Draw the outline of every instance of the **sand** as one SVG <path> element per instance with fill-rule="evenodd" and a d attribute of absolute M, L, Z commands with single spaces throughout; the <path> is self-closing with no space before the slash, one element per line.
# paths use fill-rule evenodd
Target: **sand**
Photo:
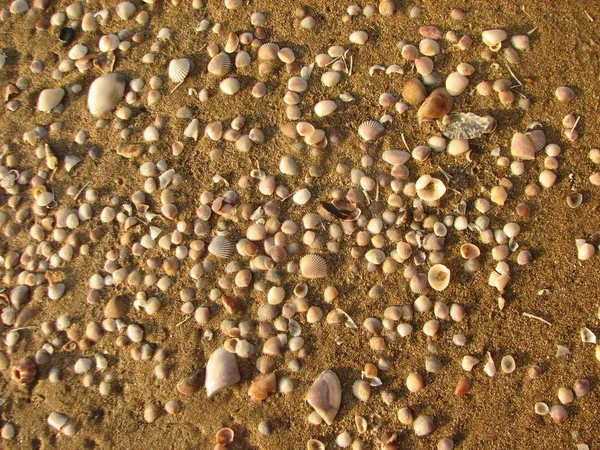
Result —
<path fill-rule="evenodd" d="M 305 175 L 312 164 L 321 164 L 324 173 L 311 184 L 313 200 L 303 209 L 286 202 L 280 217 L 298 220 L 336 187 L 350 188 L 350 179 L 334 171 L 340 161 L 359 168 L 363 153 L 356 130 L 361 122 L 390 112 L 394 119 L 390 130 L 366 151 L 376 159 L 371 175 L 390 171 L 379 157 L 383 148 L 403 148 L 401 132 L 412 149 L 437 130 L 435 124 L 418 125 L 414 112 L 402 116 L 377 104 L 381 92 L 400 93 L 403 76 L 368 75 L 369 66 L 399 64 L 408 69 L 395 45 L 400 39 L 419 42 L 418 26 L 433 25 L 471 35 L 477 43 L 482 30 L 499 27 L 513 35 L 531 31 L 531 46 L 512 69 L 525 85 L 520 91 L 533 101 L 529 111 L 503 107 L 495 96 L 461 95 L 453 110 L 493 115 L 499 124 L 495 132 L 472 142 L 472 162 L 443 154 L 422 163 L 409 162 L 411 174 L 429 173 L 440 167 L 453 176 L 450 186 L 459 191 L 444 202 L 439 214 L 451 214 L 459 200 L 469 201 L 506 175 L 515 183 L 506 206 L 489 211 L 492 227 L 516 220 L 521 225 L 520 248 L 532 251 L 534 263 L 520 267 L 510 257 L 511 275 L 504 312 L 497 309 L 497 292 L 486 283 L 494 264 L 487 248 L 481 270 L 471 276 L 463 271 L 458 249 L 469 235 L 448 235 L 445 262 L 452 271 L 452 283 L 443 293 L 431 293 L 431 299 L 464 304 L 468 314 L 463 322 L 442 321 L 436 355 L 445 365 L 438 375 L 424 372 L 428 339 L 420 331 L 389 344 L 383 352 L 373 352 L 361 324 L 366 317 L 382 317 L 386 306 L 410 303 L 416 298 L 401 274 L 366 273 L 364 259 L 359 274 L 350 273 L 352 237 L 344 237 L 340 253 L 329 258 L 331 277 L 311 283 L 310 301 L 329 312 L 319 293 L 330 283 L 341 291 L 336 305 L 349 313 L 359 325 L 359 330 L 302 321 L 308 354 L 297 374 L 288 371 L 289 352 L 275 373 L 292 378 L 295 388 L 291 394 L 276 393 L 259 405 L 249 402 L 247 387 L 256 376 L 255 357 L 239 361 L 243 381 L 208 400 L 203 390 L 185 397 L 174 389 L 179 379 L 204 366 L 210 353 L 226 339 L 217 329 L 227 313 L 212 304 L 214 339 L 208 342 L 193 319 L 176 328 L 181 319 L 179 289 L 193 285 L 187 261 L 170 292 L 160 295 L 163 307 L 154 317 L 134 309 L 127 318 L 144 326 L 147 343 L 166 348 L 171 375 L 165 381 L 153 378 L 154 361 L 132 361 L 127 348 L 115 348 L 115 333 L 109 334 L 88 350 L 57 351 L 26 389 L 11 381 L 9 369 L 0 373 L 1 419 L 16 424 L 16 439 L 1 442 L 6 449 L 173 449 L 212 448 L 216 430 L 227 425 L 237 434 L 231 449 L 302 449 L 309 438 L 318 438 L 334 449 L 334 438 L 345 429 L 355 434 L 354 415 L 365 415 L 371 428 L 363 438 L 366 448 L 378 448 L 377 439 L 384 430 L 398 432 L 398 448 L 432 449 L 441 437 L 451 437 L 459 449 L 568 449 L 582 442 L 595 449 L 600 443 L 597 421 L 599 394 L 594 345 L 580 343 L 579 328 L 598 329 L 599 257 L 579 263 L 574 241 L 600 231 L 598 190 L 586 178 L 597 169 L 586 155 L 596 145 L 599 7 L 591 2 L 543 1 L 450 2 L 446 1 L 397 2 L 399 13 L 391 17 L 357 17 L 346 25 L 340 20 L 349 2 L 332 1 L 307 4 L 308 12 L 318 20 L 316 30 L 302 30 L 293 15 L 295 1 L 255 1 L 238 11 L 226 11 L 221 1 L 209 1 L 197 12 L 184 0 L 177 8 L 163 2 L 154 6 L 133 2 L 151 13 L 150 23 L 141 29 L 149 39 L 118 55 L 115 70 L 148 81 L 153 74 L 164 78 L 163 98 L 156 106 L 135 109 L 131 142 L 140 142 L 142 132 L 158 113 L 168 117 L 156 154 L 129 161 L 115 154 L 120 138 L 113 128 L 96 129 L 83 95 L 99 71 L 74 72 L 55 82 L 50 73 L 69 51 L 57 40 L 58 30 L 35 31 L 35 21 L 65 8 L 69 2 L 55 1 L 48 11 L 13 17 L 0 24 L 0 42 L 10 61 L 0 72 L 2 87 L 24 75 L 32 85 L 18 97 L 23 105 L 17 112 L 2 112 L 0 134 L 22 169 L 41 170 L 32 148 L 20 140 L 24 131 L 59 120 L 65 127 L 50 140 L 57 155 L 76 154 L 84 159 L 72 173 L 57 172 L 53 185 L 62 207 L 77 204 L 65 192 L 68 186 L 88 183 L 102 194 L 96 212 L 115 195 L 125 200 L 144 183 L 138 169 L 140 162 L 164 158 L 183 175 L 185 183 L 175 190 L 181 218 L 193 219 L 201 191 L 217 189 L 210 178 L 217 173 L 233 182 L 258 164 L 269 173 L 276 173 L 280 156 L 293 154 Z M 313 123 L 345 136 L 342 144 L 328 147 L 322 160 L 293 150 L 290 140 L 277 131 L 287 121 L 282 100 L 288 75 L 282 70 L 265 79 L 270 93 L 258 101 L 249 94 L 257 76 L 256 64 L 238 72 L 243 92 L 230 98 L 217 94 L 204 104 L 186 94 L 189 87 L 216 87 L 204 71 L 210 57 L 200 47 L 209 42 L 224 44 L 228 31 L 252 30 L 248 17 L 254 10 L 266 13 L 268 40 L 292 48 L 304 64 L 333 44 L 347 46 L 349 33 L 360 28 L 371 36 L 364 48 L 352 47 L 354 74 L 335 88 L 325 89 L 314 76 L 300 106 Z M 89 276 L 102 270 L 105 252 L 118 246 L 119 228 L 113 224 L 102 226 L 105 234 L 87 256 L 78 256 L 63 269 L 67 293 L 59 301 L 34 300 L 40 311 L 9 356 L 11 363 L 36 352 L 46 340 L 38 325 L 66 313 L 77 327 L 103 318 L 102 307 L 86 304 Z M 522 177 L 511 177 L 509 170 L 497 166 L 489 151 L 499 146 L 507 156 L 511 135 L 539 120 L 549 141 L 562 146 L 556 186 L 526 200 L 522 192 L 543 168 L 543 156 L 536 159 Z M 172 156 L 169 143 L 181 138 L 188 121 L 175 118 L 177 108 L 189 105 L 202 123 L 245 115 L 248 125 L 262 128 L 267 140 L 245 155 L 237 153 L 231 144 L 188 141 L 181 156 Z M 324 369 L 333 369 L 340 377 L 344 394 L 340 411 L 333 425 L 310 426 L 305 418 L 312 410 L 303 400 L 313 380 Z M 481 81 L 510 76 L 501 57 L 497 69 L 480 59 L 480 44 L 462 53 L 443 42 L 443 54 L 435 58 L 436 70 L 445 75 L 461 61 L 475 66 L 469 89 Z M 534 402 L 559 403 L 555 393 L 560 386 L 571 387 L 578 377 L 591 380 L 592 392 L 568 406 L 569 420 L 560 425 L 533 413 Z M 114 379 L 112 394 L 102 398 L 97 391 L 103 374 L 95 372 L 95 385 L 85 389 L 72 369 L 77 358 L 106 352 Z M 365 363 L 376 362 L 382 356 L 393 363 L 368 403 L 360 403 L 350 392 Z M 40 89 L 82 83 L 82 95 L 68 94 L 63 115 L 42 114 L 34 109 Z M 436 431 L 420 439 L 395 417 L 403 405 L 435 417 Z M 336 97 L 346 90 L 357 100 L 332 118 L 314 119 L 311 108 L 318 100 Z M 173 94 L 165 73 L 170 58 L 189 57 L 196 66 L 190 78 Z M 460 358 L 467 353 L 483 359 L 470 376 L 474 389 L 463 398 L 453 395 L 461 374 Z M 75 419 L 81 428 L 73 438 L 59 435 L 45 423 L 51 411 L 60 411 Z M 147 424 L 142 416 L 146 404 L 161 405 L 178 398 L 184 406 L 182 412 Z M 152 66 L 141 63 L 160 27 L 172 29 L 174 38 Z M 499 368 L 501 356 L 514 355 L 517 371 L 490 378 L 481 370 L 489 350 Z M 254 316 L 264 295 L 251 290 L 239 300 L 238 320 Z M 578 141 L 568 142 L 562 135 L 561 119 L 569 112 L 580 116 Z M 14 239 L 0 238 L 1 251 L 24 248 L 29 238 L 25 226 Z M 424 374 L 426 388 L 410 394 L 403 383 L 411 370 Z M 193 30 L 205 16 L 224 25 L 222 34 L 197 33 Z M 570 174 L 585 201 L 578 209 L 566 206 Z M 570 85 L 578 95 L 571 103 L 559 103 L 552 94 L 559 85 Z M 141 28 L 135 22 L 112 19 L 102 33 Z M 122 286 L 103 291 L 102 302 L 119 293 L 132 297 L 138 289 Z M 78 32 L 74 41 L 93 47 L 101 34 Z M 529 220 L 516 216 L 515 206 L 525 199 L 533 210 Z M 452 22 L 448 15 L 453 6 L 468 11 L 464 22 Z M 51 366 L 62 368 L 62 382 L 53 384 L 46 379 Z M 261 437 L 256 428 L 263 419 L 272 422 L 273 435 Z M 88 130 L 91 140 L 81 147 L 72 141 L 76 131 Z M 383 388 L 397 393 L 397 401 L 389 407 L 379 397 Z M 46 65 L 42 75 L 31 74 L 27 68 L 34 58 Z M 384 296 L 374 301 L 367 294 L 375 283 L 384 287 Z M 531 381 L 527 371 L 532 364 L 541 364 L 543 375 Z M 452 345 L 452 335 L 459 333 L 469 336 L 466 347 Z M 102 158 L 93 161 L 86 155 L 92 144 L 101 148 Z M 291 189 L 305 187 L 303 177 L 285 178 Z M 194 305 L 209 305 L 208 292 L 199 290 Z M 238 190 L 244 201 L 262 202 L 264 197 Z M 210 161 L 210 149 L 227 147 L 221 159 Z M 408 12 L 416 4 L 424 9 L 420 18 L 408 19 Z M 434 314 L 418 314 L 412 324 L 417 329 Z M 572 353 L 556 359 L 556 344 L 566 345 Z M 89 1 L 90 8 L 112 7 L 115 2 Z M 552 325 L 520 316 L 524 312 L 540 315 Z M 91 224 L 84 224 L 76 231 L 86 238 Z M 131 259 L 126 265 L 144 264 L 144 257 Z M 0 210 L 10 211 L 2 196 Z M 296 278 L 286 279 L 288 290 Z M 237 224 L 234 233 L 244 232 Z"/>

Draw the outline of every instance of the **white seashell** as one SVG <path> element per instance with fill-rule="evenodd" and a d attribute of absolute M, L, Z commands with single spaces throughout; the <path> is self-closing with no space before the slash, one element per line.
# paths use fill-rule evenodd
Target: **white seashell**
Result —
<path fill-rule="evenodd" d="M 168 72 L 169 77 L 173 82 L 178 83 L 183 82 L 188 75 L 192 67 L 192 64 L 190 60 L 186 58 L 179 59 L 172 59 L 169 65 Z"/>
<path fill-rule="evenodd" d="M 240 82 L 235 78 L 231 78 L 231 77 L 223 80 L 220 84 L 220 88 L 222 92 L 228 95 L 233 95 L 240 91 Z"/>
<path fill-rule="evenodd" d="M 322 278 L 327 275 L 327 264 L 324 258 L 318 255 L 314 254 L 310 254 L 303 257 L 300 261 L 300 269 L 302 276 L 309 279 Z"/>
<path fill-rule="evenodd" d="M 292 198 L 295 203 L 298 204 L 303 205 L 307 203 L 310 199 L 311 197 L 311 193 L 307 188 L 303 188 L 295 193 Z"/>
<path fill-rule="evenodd" d="M 441 264 L 436 264 L 430 268 L 428 274 L 428 281 L 430 285 L 434 290 L 439 291 L 443 291 L 449 285 L 451 272 L 447 267 Z"/>
<path fill-rule="evenodd" d="M 81 159 L 77 156 L 73 155 L 66 155 L 64 159 L 64 167 L 67 172 L 70 172 L 76 164 L 77 165 L 80 161 L 81 163 Z"/>
<path fill-rule="evenodd" d="M 224 348 L 220 347 L 212 353 L 208 361 L 206 369 L 206 375 L 205 386 L 208 398 L 228 387 L 239 382 L 241 378 L 237 362 L 235 355 Z"/>
<path fill-rule="evenodd" d="M 9 10 L 11 14 L 20 14 L 24 13 L 28 11 L 30 7 L 27 1 L 25 0 L 14 0 L 11 4 Z"/>
<path fill-rule="evenodd" d="M 451 139 L 447 145 L 447 150 L 448 154 L 456 156 L 462 154 L 466 153 L 469 149 L 469 144 L 468 139 Z"/>
<path fill-rule="evenodd" d="M 266 43 L 260 46 L 258 51 L 258 55 L 259 59 L 267 61 L 270 60 L 274 60 L 278 58 L 278 53 L 280 50 L 279 46 L 273 43 Z"/>
<path fill-rule="evenodd" d="M 352 43 L 359 45 L 363 45 L 367 42 L 368 38 L 368 34 L 364 31 L 356 31 L 352 33 L 351 33 L 349 37 L 349 41 Z"/>
<path fill-rule="evenodd" d="M 221 236 L 217 236 L 212 239 L 208 247 L 208 252 L 219 258 L 228 258 L 232 255 L 235 248 L 234 244 L 229 241 L 225 238 Z"/>
<path fill-rule="evenodd" d="M 597 343 L 597 339 L 595 334 L 588 328 L 587 327 L 583 327 L 582 329 L 581 327 L 580 333 L 581 341 L 584 343 L 591 343 L 595 344 Z"/>
<path fill-rule="evenodd" d="M 331 425 L 340 408 L 342 391 L 339 379 L 333 371 L 329 370 L 325 370 L 320 374 L 311 387 L 307 395 L 306 400 L 308 403 L 327 424 Z"/>
<path fill-rule="evenodd" d="M 115 108 L 115 107 L 123 97 L 125 88 L 125 77 L 119 73 L 112 73 L 98 78 L 91 84 L 88 95 L 88 108 L 92 116 L 99 117 Z"/>
<path fill-rule="evenodd" d="M 234 53 L 237 49 L 239 45 L 240 40 L 238 35 L 235 33 L 231 32 L 228 37 L 228 39 L 226 43 L 224 48 L 225 52 L 229 54 Z"/>
<path fill-rule="evenodd" d="M 84 45 L 80 44 L 77 44 L 73 47 L 72 47 L 68 54 L 69 58 L 73 60 L 77 60 L 81 58 L 87 54 L 88 50 Z"/>
<path fill-rule="evenodd" d="M 358 133 L 364 141 L 369 141 L 374 140 L 381 136 L 385 130 L 384 126 L 380 122 L 373 120 L 368 121 L 364 122 L 360 125 L 358 129 Z"/>
<path fill-rule="evenodd" d="M 341 76 L 342 77 L 340 73 L 335 71 L 329 71 L 322 74 L 321 78 L 321 82 L 324 86 L 329 87 L 333 87 L 337 85 L 341 80 Z"/>
<path fill-rule="evenodd" d="M 110 35 L 105 35 L 100 38 L 98 45 L 100 52 L 108 52 L 116 50 L 118 48 L 120 41 L 119 37 L 115 34 L 108 34 Z"/>
<path fill-rule="evenodd" d="M 494 29 L 492 30 L 486 30 L 482 32 L 482 39 L 485 45 L 490 47 L 494 47 L 503 42 L 508 36 L 505 30 L 498 29 Z"/>
<path fill-rule="evenodd" d="M 487 355 L 488 359 L 485 365 L 483 370 L 489 377 L 493 377 L 496 373 L 496 367 L 490 352 L 487 352 Z"/>
<path fill-rule="evenodd" d="M 184 132 L 184 136 L 193 139 L 197 142 L 199 135 L 200 123 L 198 119 L 192 119 L 185 129 Z"/>
<path fill-rule="evenodd" d="M 136 8 L 134 4 L 128 1 L 125 1 L 120 3 L 115 7 L 115 11 L 118 16 L 123 20 L 127 20 L 131 18 L 136 13 Z"/>
<path fill-rule="evenodd" d="M 46 89 L 40 92 L 38 99 L 37 105 L 37 109 L 44 112 L 49 112 L 59 104 L 63 99 L 65 94 L 65 90 L 61 88 L 56 88 L 54 89 Z"/>
<path fill-rule="evenodd" d="M 513 373 L 516 368 L 516 364 L 514 359 L 511 355 L 507 355 L 502 358 L 501 363 L 501 368 L 504 373 Z"/>
<path fill-rule="evenodd" d="M 333 113 L 337 109 L 337 105 L 334 101 L 330 100 L 324 100 L 317 103 L 314 108 L 315 114 L 320 117 L 324 117 Z"/>
<path fill-rule="evenodd" d="M 464 92 L 469 82 L 468 78 L 458 72 L 453 72 L 446 78 L 445 87 L 449 94 L 453 96 L 457 96 Z"/>
<path fill-rule="evenodd" d="M 230 57 L 225 53 L 219 53 L 211 59 L 207 67 L 208 72 L 216 76 L 220 77 L 225 75 L 231 71 L 232 65 Z"/>
<path fill-rule="evenodd" d="M 418 195 L 422 200 L 430 202 L 435 201 L 441 198 L 446 192 L 446 188 L 444 184 L 441 180 L 434 178 L 427 174 L 422 176 L 416 181 L 415 186 Z"/>
<path fill-rule="evenodd" d="M 70 421 L 69 417 L 63 414 L 55 412 L 52 412 L 49 416 L 47 420 L 47 423 L 52 427 L 59 431 L 63 429 L 68 422 L 70 422 Z"/>

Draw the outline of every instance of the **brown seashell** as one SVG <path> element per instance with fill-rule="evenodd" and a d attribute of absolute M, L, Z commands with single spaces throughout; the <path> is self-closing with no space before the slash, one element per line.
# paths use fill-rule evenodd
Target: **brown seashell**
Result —
<path fill-rule="evenodd" d="M 414 106 L 420 105 L 424 101 L 426 97 L 426 91 L 425 87 L 421 81 L 415 78 L 413 78 L 406 81 L 403 86 L 402 91 L 402 95 L 405 102 Z"/>
<path fill-rule="evenodd" d="M 310 254 L 303 257 L 300 261 L 300 269 L 303 277 L 311 279 L 322 278 L 327 275 L 327 264 L 324 258 L 318 255 L 314 254 Z"/>
<path fill-rule="evenodd" d="M 256 366 L 258 370 L 261 374 L 266 374 L 271 372 L 275 369 L 276 365 L 276 360 L 270 355 L 263 355 L 258 358 L 256 362 Z"/>
<path fill-rule="evenodd" d="M 104 309 L 104 314 L 106 318 L 118 319 L 123 317 L 128 314 L 129 308 L 129 303 L 127 297 L 122 295 L 114 297 L 108 301 Z"/>
<path fill-rule="evenodd" d="M 470 379 L 464 376 L 462 376 L 459 380 L 457 386 L 455 390 L 455 395 L 460 396 L 467 394 L 471 389 L 471 383 Z"/>
<path fill-rule="evenodd" d="M 25 358 L 18 361 L 13 367 L 11 371 L 11 376 L 17 383 L 22 384 L 28 384 L 34 381 L 37 371 L 37 366 L 35 362 L 32 358 Z"/>
<path fill-rule="evenodd" d="M 263 354 L 273 356 L 278 356 L 282 354 L 285 348 L 285 344 L 279 336 L 272 336 L 266 340 L 263 346 Z"/>
<path fill-rule="evenodd" d="M 231 71 L 232 65 L 231 59 L 227 54 L 222 52 L 213 57 L 210 61 L 207 67 L 208 72 L 216 76 L 221 77 L 227 74 Z"/>
<path fill-rule="evenodd" d="M 358 133 L 364 141 L 369 141 L 374 140 L 381 136 L 385 130 L 384 126 L 378 121 L 374 120 L 369 120 L 361 124 L 358 129 Z"/>
<path fill-rule="evenodd" d="M 418 110 L 417 115 L 421 121 L 438 119 L 448 114 L 449 114 L 452 109 L 454 100 L 450 95 L 445 88 L 437 88 L 428 96 Z"/>
<path fill-rule="evenodd" d="M 275 392 L 276 388 L 276 376 L 274 373 L 270 373 L 264 377 L 263 377 L 252 382 L 248 391 L 248 394 L 252 400 L 257 403 L 261 402 L 268 397 L 270 393 Z"/>
<path fill-rule="evenodd" d="M 307 395 L 306 400 L 308 403 L 327 424 L 331 425 L 340 408 L 342 391 L 340 382 L 338 376 L 332 370 L 325 370 L 320 374 L 311 387 Z"/>
<path fill-rule="evenodd" d="M 180 380 L 177 385 L 177 389 L 181 394 L 186 395 L 190 395 L 196 392 L 201 388 L 202 384 L 202 370 L 200 369 L 191 374 L 191 375 Z"/>
<path fill-rule="evenodd" d="M 117 154 L 126 158 L 131 159 L 139 156 L 144 152 L 144 147 L 140 144 L 119 144 L 116 151 Z"/>
<path fill-rule="evenodd" d="M 216 433 L 215 440 L 217 445 L 221 445 L 226 446 L 232 443 L 234 439 L 234 431 L 230 428 L 222 428 Z"/>

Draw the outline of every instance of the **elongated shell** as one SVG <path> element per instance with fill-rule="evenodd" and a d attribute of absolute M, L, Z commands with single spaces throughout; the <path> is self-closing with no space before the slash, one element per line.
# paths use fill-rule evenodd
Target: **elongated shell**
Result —
<path fill-rule="evenodd" d="M 205 386 L 208 398 L 209 397 L 240 381 L 240 375 L 238 365 L 234 354 L 229 352 L 224 348 L 220 346 L 210 357 L 206 369 L 206 377 Z"/>
<path fill-rule="evenodd" d="M 358 133 L 364 141 L 369 141 L 374 140 L 381 136 L 385 130 L 383 125 L 379 122 L 374 120 L 371 120 L 364 122 L 360 125 L 358 129 Z"/>
<path fill-rule="evenodd" d="M 437 88 L 428 96 L 420 107 L 417 113 L 420 120 L 431 120 L 438 119 L 448 114 L 452 110 L 454 98 L 447 92 L 445 88 Z"/>
<path fill-rule="evenodd" d="M 234 244 L 229 241 L 225 238 L 221 236 L 217 236 L 213 238 L 208 247 L 208 251 L 213 255 L 219 258 L 229 258 L 233 253 L 235 247 Z"/>
<path fill-rule="evenodd" d="M 430 285 L 434 290 L 438 291 L 442 291 L 448 287 L 450 280 L 450 270 L 445 266 L 441 264 L 436 264 L 429 269 L 428 276 L 428 281 Z"/>
<path fill-rule="evenodd" d="M 208 72 L 216 76 L 220 77 L 225 75 L 229 73 L 232 67 L 231 59 L 227 54 L 222 52 L 213 57 L 210 61 L 207 67 Z"/>
<path fill-rule="evenodd" d="M 340 382 L 338 376 L 332 370 L 325 370 L 320 374 L 311 387 L 306 398 L 307 402 L 328 425 L 331 425 L 340 408 L 342 391 Z"/>
<path fill-rule="evenodd" d="M 318 255 L 314 254 L 310 254 L 303 257 L 300 262 L 300 268 L 302 275 L 306 278 L 314 279 L 317 278 L 324 278 L 327 274 L 327 264 L 324 258 Z"/>
<path fill-rule="evenodd" d="M 91 84 L 88 95 L 88 109 L 93 116 L 98 117 L 114 109 L 116 105 L 120 102 L 123 97 L 125 89 L 125 78 L 123 74 L 119 73 L 112 73 L 98 78 Z"/>
<path fill-rule="evenodd" d="M 188 75 L 192 67 L 192 64 L 190 60 L 186 58 L 179 59 L 175 59 L 171 60 L 168 70 L 168 74 L 170 79 L 175 83 L 179 83 L 183 81 Z"/>

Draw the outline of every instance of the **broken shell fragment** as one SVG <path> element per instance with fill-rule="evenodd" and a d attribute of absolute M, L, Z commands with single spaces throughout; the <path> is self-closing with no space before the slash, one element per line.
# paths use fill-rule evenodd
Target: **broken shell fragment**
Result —
<path fill-rule="evenodd" d="M 249 387 L 248 394 L 253 402 L 259 403 L 268 397 L 270 393 L 275 392 L 277 384 L 276 376 L 273 372 L 263 377 L 258 379 L 253 382 Z"/>
<path fill-rule="evenodd" d="M 206 378 L 205 385 L 207 397 L 210 397 L 232 385 L 237 383 L 241 379 L 238 366 L 235 355 L 229 352 L 225 348 L 220 347 L 211 354 L 206 367 Z"/>
<path fill-rule="evenodd" d="M 511 155 L 518 159 L 527 160 L 535 160 L 535 149 L 530 139 L 526 134 L 520 133 L 514 133 L 511 143 Z"/>
<path fill-rule="evenodd" d="M 332 370 L 325 370 L 320 374 L 311 387 L 307 395 L 306 400 L 308 403 L 327 424 L 331 425 L 340 408 L 342 391 L 340 382 L 338 376 Z"/>

